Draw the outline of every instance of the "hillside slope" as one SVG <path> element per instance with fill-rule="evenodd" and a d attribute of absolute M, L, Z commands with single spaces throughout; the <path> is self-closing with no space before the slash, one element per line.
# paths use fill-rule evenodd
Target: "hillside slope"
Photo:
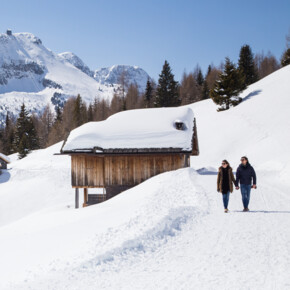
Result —
<path fill-rule="evenodd" d="M 191 167 L 158 175 L 104 203 L 77 210 L 73 209 L 73 191 L 70 187 L 69 159 L 65 156 L 52 156 L 53 152 L 60 151 L 60 143 L 47 149 L 34 152 L 28 157 L 19 161 L 13 161 L 6 175 L 0 176 L 0 194 L 1 216 L 0 239 L 1 274 L 0 289 L 179 289 L 290 289 L 289 269 L 290 265 L 290 214 L 289 153 L 290 139 L 288 114 L 290 86 L 290 65 L 249 87 L 242 95 L 244 102 L 226 112 L 216 112 L 216 106 L 209 100 L 190 105 L 196 115 L 200 150 L 200 156 L 191 158 Z M 227 158 L 235 170 L 243 154 L 248 156 L 256 170 L 258 178 L 258 189 L 252 191 L 249 213 L 243 213 L 240 192 L 236 191 L 231 195 L 228 214 L 224 214 L 221 197 L 216 191 L 216 173 L 222 159 Z"/>

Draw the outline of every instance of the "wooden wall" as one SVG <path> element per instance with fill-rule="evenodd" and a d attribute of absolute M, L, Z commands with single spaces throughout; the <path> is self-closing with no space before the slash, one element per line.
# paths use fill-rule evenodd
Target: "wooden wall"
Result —
<path fill-rule="evenodd" d="M 133 186 L 151 177 L 160 173 L 180 168 L 189 166 L 189 157 L 183 154 L 175 154 L 129 155 L 114 155 L 108 156 L 82 155 L 72 155 L 71 159 L 72 187 L 86 187 L 90 188 L 99 187 L 104 187 L 113 185 L 128 186 Z"/>

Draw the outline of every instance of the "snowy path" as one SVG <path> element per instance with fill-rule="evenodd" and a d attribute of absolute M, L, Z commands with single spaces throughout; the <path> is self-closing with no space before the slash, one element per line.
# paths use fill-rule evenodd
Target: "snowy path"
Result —
<path fill-rule="evenodd" d="M 290 265 L 290 202 L 289 195 L 267 183 L 267 175 L 259 174 L 259 186 L 257 190 L 252 190 L 252 196 L 250 206 L 251 212 L 247 213 L 241 212 L 242 206 L 240 191 L 236 191 L 231 195 L 228 214 L 223 213 L 222 201 L 220 195 L 215 191 L 216 175 L 195 175 L 187 178 L 188 184 L 183 186 L 175 196 L 179 197 L 182 190 L 190 191 L 184 194 L 189 196 L 193 194 L 198 197 L 199 203 L 196 208 L 192 207 L 196 213 L 176 225 L 174 220 L 170 226 L 175 230 L 174 234 L 152 234 L 140 237 L 139 241 L 142 247 L 134 245 L 128 246 L 127 250 L 113 252 L 100 263 L 94 260 L 88 262 L 77 260 L 73 268 L 69 268 L 57 274 L 53 273 L 29 283 L 29 289 L 198 289 L 290 289 L 290 277 L 289 273 Z"/>

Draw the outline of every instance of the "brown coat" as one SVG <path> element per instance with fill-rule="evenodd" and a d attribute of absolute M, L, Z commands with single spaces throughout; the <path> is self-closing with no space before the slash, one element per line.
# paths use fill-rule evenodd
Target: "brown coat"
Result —
<path fill-rule="evenodd" d="M 222 192 L 222 186 L 223 174 L 222 167 L 220 167 L 218 172 L 217 181 L 217 190 L 218 192 Z M 235 183 L 235 178 L 233 174 L 232 169 L 230 166 L 228 171 L 229 175 L 229 181 L 230 185 L 229 183 L 230 192 L 233 192 L 233 183 Z"/>

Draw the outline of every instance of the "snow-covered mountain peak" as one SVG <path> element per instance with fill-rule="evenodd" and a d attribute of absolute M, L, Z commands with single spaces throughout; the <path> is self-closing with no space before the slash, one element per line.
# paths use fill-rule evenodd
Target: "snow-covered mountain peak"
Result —
<path fill-rule="evenodd" d="M 119 84 L 122 82 L 121 79 L 124 78 L 125 83 L 129 84 L 132 83 L 136 83 L 139 89 L 142 93 L 145 89 L 148 78 L 150 79 L 149 75 L 141 68 L 137 66 L 123 65 L 114 65 L 110 67 L 97 69 L 94 74 L 94 78 L 99 82 L 103 84 Z"/>
<path fill-rule="evenodd" d="M 58 55 L 44 46 L 39 38 L 31 33 L 24 32 L 18 33 L 8 32 L 0 34 L 0 126 L 3 121 L 8 111 L 15 115 L 19 113 L 20 105 L 24 101 L 28 110 L 32 112 L 40 112 L 48 103 L 52 107 L 63 106 L 64 102 L 70 97 L 80 94 L 84 100 L 88 103 L 92 102 L 96 97 L 103 99 L 111 99 L 114 93 L 120 86 L 119 84 L 120 74 L 126 71 L 126 81 L 129 83 L 137 83 L 140 90 L 145 89 L 148 74 L 138 67 L 126 66 L 113 66 L 109 73 L 106 69 L 101 69 L 97 75 L 98 77 L 94 78 L 94 73 L 78 56 L 71 52 L 65 52 Z"/>
<path fill-rule="evenodd" d="M 57 55 L 64 60 L 68 62 L 85 73 L 86 74 L 92 77 L 93 77 L 94 74 L 86 64 L 75 54 L 71 52 L 64 52 Z"/>

